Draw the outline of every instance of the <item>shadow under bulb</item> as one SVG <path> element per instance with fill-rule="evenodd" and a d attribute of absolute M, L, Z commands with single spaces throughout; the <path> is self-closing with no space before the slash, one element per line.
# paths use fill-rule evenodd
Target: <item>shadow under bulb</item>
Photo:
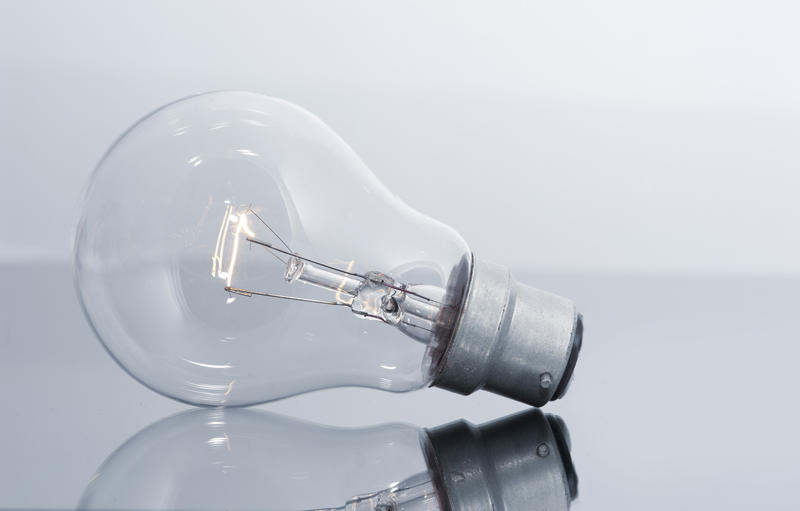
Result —
<path fill-rule="evenodd" d="M 308 423 L 257 410 L 230 408 L 190 410 L 162 420 L 139 432 L 109 456 L 95 474 L 81 498 L 78 509 L 129 510 L 183 509 L 202 510 L 229 509 L 347 511 L 462 511 L 493 510 L 520 511 L 566 511 L 577 496 L 577 477 L 570 457 L 570 436 L 561 418 L 532 409 L 478 426 L 462 420 L 427 430 L 403 424 L 390 424 L 358 429 L 336 428 Z"/>
<path fill-rule="evenodd" d="M 314 115 L 286 101 L 248 92 L 213 92 L 176 101 L 146 116 L 124 133 L 102 158 L 87 187 L 74 250 L 76 283 L 84 311 L 98 337 L 118 363 L 140 382 L 163 394 L 185 402 L 211 406 L 255 404 L 327 387 L 362 385 L 400 393 L 433 384 L 465 395 L 482 388 L 537 406 L 564 395 L 582 343 L 582 319 L 570 300 L 517 283 L 506 268 L 475 258 L 463 239 L 451 228 L 410 208 L 381 184 L 346 143 Z"/>

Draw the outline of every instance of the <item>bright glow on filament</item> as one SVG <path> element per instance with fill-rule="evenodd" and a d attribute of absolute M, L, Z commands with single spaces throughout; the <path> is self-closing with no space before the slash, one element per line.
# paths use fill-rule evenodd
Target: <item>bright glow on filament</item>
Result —
<path fill-rule="evenodd" d="M 241 213 L 238 217 L 239 221 L 234 235 L 233 250 L 226 277 L 226 286 L 230 287 L 234 271 L 238 256 L 240 242 L 241 232 L 245 232 L 249 236 L 255 236 L 254 232 L 249 228 L 246 213 Z"/>
<path fill-rule="evenodd" d="M 217 277 L 219 272 L 221 271 L 222 261 L 222 257 L 224 253 L 224 245 L 227 234 L 227 227 L 230 221 L 230 212 L 232 208 L 230 204 L 226 202 L 226 210 L 219 230 L 214 253 L 212 257 L 212 269 L 211 273 L 212 277 Z"/>
<path fill-rule="evenodd" d="M 242 231 L 248 236 L 256 236 L 249 225 L 246 211 L 237 215 L 232 214 L 233 207 L 228 203 L 218 235 L 214 254 L 212 258 L 212 277 L 218 277 L 226 280 L 226 286 L 231 286 L 232 279 L 237 261 Z M 228 231 L 231 223 L 236 225 L 234 233 L 234 237 L 232 245 L 232 251 L 227 271 L 222 271 L 226 240 Z"/>

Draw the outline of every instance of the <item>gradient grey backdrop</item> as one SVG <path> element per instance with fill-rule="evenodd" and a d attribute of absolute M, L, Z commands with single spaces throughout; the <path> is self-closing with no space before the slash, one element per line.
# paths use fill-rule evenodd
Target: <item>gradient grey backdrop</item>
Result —
<path fill-rule="evenodd" d="M 800 9 L 795 2 L 710 1 L 630 2 L 612 0 L 556 2 L 70 2 L 2 1 L 0 16 L 0 166 L 4 172 L 0 209 L 3 218 L 24 217 L 24 222 L 0 222 L 0 257 L 67 258 L 78 196 L 85 179 L 109 144 L 135 120 L 164 103 L 186 95 L 216 89 L 245 89 L 283 97 L 314 111 L 346 139 L 385 183 L 413 206 L 452 225 L 485 257 L 543 269 L 800 272 L 800 238 L 792 231 L 800 209 L 795 193 L 800 185 L 800 62 Z"/>
<path fill-rule="evenodd" d="M 137 118 L 178 97 L 214 89 L 245 89 L 283 97 L 314 111 L 345 138 L 384 182 L 414 207 L 455 227 L 482 257 L 511 265 L 520 280 L 572 297 L 586 316 L 585 346 L 570 393 L 546 410 L 563 415 L 571 431 L 581 490 L 579 509 L 796 509 L 793 488 L 800 477 L 795 361 L 800 353 L 795 320 L 800 299 L 800 202 L 796 197 L 800 181 L 800 9 L 795 2 L 676 1 L 464 2 L 29 2 L 0 0 L 0 409 L 0 507 L 73 507 L 101 461 L 138 429 L 186 407 L 150 392 L 118 369 L 91 334 L 74 297 L 69 266 L 72 231 L 84 182 L 108 145 Z M 334 389 L 266 405 L 270 410 L 333 425 L 359 426 L 396 420 L 429 427 L 460 417 L 483 422 L 524 406 L 483 392 L 467 398 L 434 389 L 401 395 L 362 389 Z"/>

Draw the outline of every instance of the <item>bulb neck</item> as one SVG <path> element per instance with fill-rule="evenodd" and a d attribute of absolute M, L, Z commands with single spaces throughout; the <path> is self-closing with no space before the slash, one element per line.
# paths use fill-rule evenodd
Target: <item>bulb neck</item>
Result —
<path fill-rule="evenodd" d="M 572 302 L 565 298 L 516 282 L 507 268 L 474 258 L 472 273 L 460 315 L 440 363 L 432 385 L 467 395 L 482 388 L 536 406 L 541 406 L 564 395 L 572 375 L 582 343 L 583 328 L 581 316 Z"/>
<path fill-rule="evenodd" d="M 538 410 L 532 409 L 478 426 L 462 420 L 426 431 L 425 454 L 442 511 L 470 511 L 532 509 L 555 511 L 567 510 L 578 494 L 578 483 L 570 453 L 571 446 L 568 432 L 564 423 L 559 417 L 545 414 Z"/>

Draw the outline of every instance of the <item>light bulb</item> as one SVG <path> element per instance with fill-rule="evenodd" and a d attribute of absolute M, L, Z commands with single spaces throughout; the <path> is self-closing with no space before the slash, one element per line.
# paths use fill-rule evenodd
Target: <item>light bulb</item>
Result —
<path fill-rule="evenodd" d="M 141 119 L 111 146 L 90 179 L 75 240 L 76 283 L 87 318 L 111 355 L 135 378 L 158 392 L 185 402 L 209 405 L 242 405 L 264 402 L 315 389 L 347 385 L 406 391 L 432 384 L 467 394 L 482 387 L 538 406 L 563 395 L 581 345 L 582 321 L 571 301 L 515 282 L 506 269 L 475 259 L 464 241 L 454 230 L 410 208 L 378 181 L 345 142 L 315 116 L 287 101 L 245 92 L 214 92 L 173 102 Z"/>
<path fill-rule="evenodd" d="M 566 511 L 578 494 L 578 479 L 572 462 L 569 433 L 561 418 L 532 409 L 477 426 L 463 420 L 427 430 L 404 424 L 387 424 L 364 428 L 338 428 L 308 423 L 256 409 L 195 409 L 163 419 L 133 436 L 103 462 L 83 493 L 77 509 L 179 509 L 206 510 L 223 509 L 362 511 L 418 511 L 521 510 Z"/>

